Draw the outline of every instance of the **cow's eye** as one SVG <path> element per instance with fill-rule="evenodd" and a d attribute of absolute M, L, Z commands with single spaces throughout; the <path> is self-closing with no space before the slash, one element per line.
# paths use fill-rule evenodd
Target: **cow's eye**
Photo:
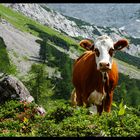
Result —
<path fill-rule="evenodd" d="M 97 57 L 99 57 L 100 53 L 98 49 L 96 47 L 95 50 L 94 50 Z"/>
<path fill-rule="evenodd" d="M 112 57 L 114 52 L 114 49 L 112 47 L 109 51 L 110 56 Z"/>

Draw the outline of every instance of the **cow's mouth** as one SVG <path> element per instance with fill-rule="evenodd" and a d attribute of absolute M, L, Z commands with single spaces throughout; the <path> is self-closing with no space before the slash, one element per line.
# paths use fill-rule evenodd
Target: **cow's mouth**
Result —
<path fill-rule="evenodd" d="M 106 68 L 100 68 L 100 71 L 103 72 L 107 72 L 111 70 L 112 69 Z"/>

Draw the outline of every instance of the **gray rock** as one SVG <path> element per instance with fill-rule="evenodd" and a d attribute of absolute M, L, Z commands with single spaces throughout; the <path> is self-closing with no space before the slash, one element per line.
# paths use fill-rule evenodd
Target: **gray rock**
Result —
<path fill-rule="evenodd" d="M 22 101 L 30 102 L 34 101 L 34 99 L 30 94 L 30 93 L 27 88 L 26 88 L 22 82 L 15 77 L 10 75 L 5 75 L 4 77 L 0 79 L 0 104 L 5 102 L 6 100 L 11 99 L 16 99 Z"/>

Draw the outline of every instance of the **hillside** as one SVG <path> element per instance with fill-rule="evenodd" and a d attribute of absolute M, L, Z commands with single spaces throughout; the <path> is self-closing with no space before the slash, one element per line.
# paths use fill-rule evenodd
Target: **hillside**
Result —
<path fill-rule="evenodd" d="M 3 19 L 0 25 L 1 32 L 0 34 L 3 38 L 7 47 L 7 50 L 9 54 L 9 56 L 15 64 L 20 72 L 20 73 L 25 74 L 26 74 L 32 64 L 33 63 L 37 61 L 41 61 L 39 53 L 40 53 L 40 44 L 36 42 L 38 41 L 36 40 L 42 40 L 42 36 L 36 35 L 39 34 L 39 29 L 35 26 L 32 26 L 31 28 L 30 20 L 24 16 L 23 18 L 24 22 L 20 23 L 20 16 L 17 14 L 16 16 L 19 21 L 15 21 L 10 18 L 8 16 L 10 14 L 11 16 L 15 16 L 15 13 L 14 13 L 10 11 L 11 10 L 7 11 L 7 8 L 1 7 L 1 10 L 5 10 L 5 15 L 7 13 L 7 17 L 5 16 L 5 17 L 7 20 Z M 49 28 L 45 27 L 42 26 L 43 27 L 40 31 L 41 31 L 45 28 L 47 31 L 46 36 L 48 32 L 50 34 L 48 34 L 51 38 L 51 35 L 58 35 L 58 39 L 60 35 L 60 40 L 62 37 L 66 39 L 66 41 L 70 41 L 67 43 L 71 46 L 72 42 L 75 45 L 77 45 L 73 40 L 58 33 L 54 31 Z M 69 54 L 69 53 L 75 55 L 69 51 L 66 52 L 63 48 L 59 49 L 60 47 L 55 48 L 57 49 L 61 52 L 62 51 Z M 50 69 L 50 75 L 54 70 L 49 67 L 48 69 Z M 9 23 L 10 22 L 14 25 L 12 25 Z M 41 26 L 39 23 L 38 26 Z M 31 34 L 33 31 L 33 35 Z M 27 27 L 23 26 L 26 25 Z M 9 21 L 8 23 L 8 20 L 11 20 Z M 34 20 L 33 23 L 35 23 Z M 76 57 L 72 56 L 74 57 L 73 59 Z M 26 66 L 25 64 L 26 62 Z"/>
<path fill-rule="evenodd" d="M 139 116 L 140 88 L 140 75 L 138 59 L 135 56 L 134 62 L 130 64 L 127 58 L 125 62 L 117 59 L 119 67 L 119 84 L 114 93 L 114 101 L 115 103 L 111 114 L 104 113 L 102 117 L 98 117 L 98 115 L 88 115 L 90 114 L 87 109 L 83 107 L 76 109 L 70 107 L 70 94 L 73 88 L 71 81 L 72 67 L 75 59 L 83 53 L 83 49 L 79 47 L 77 38 L 70 36 L 64 32 L 59 32 L 52 28 L 36 21 L 31 18 L 4 6 L 1 3 L 0 8 L 1 21 L 0 24 L 0 49 L 2 50 L 0 53 L 0 63 L 2 67 L 0 71 L 6 73 L 14 75 L 22 81 L 35 99 L 35 102 L 42 106 L 46 109 L 47 115 L 45 116 L 41 116 L 35 115 L 32 111 L 34 107 L 34 103 L 30 105 L 15 101 L 9 101 L 5 104 L 0 106 L 0 136 L 47 136 L 51 137 L 60 136 L 97 136 L 138 136 L 140 128 Z M 25 117 L 21 121 L 19 115 L 26 112 L 27 108 L 31 109 L 26 114 L 32 117 Z M 122 52 L 122 58 L 129 55 Z M 129 59 L 134 58 L 130 55 Z M 127 108 L 125 110 L 124 108 L 126 104 Z M 123 98 L 124 102 L 120 103 Z"/>
<path fill-rule="evenodd" d="M 101 24 L 91 24 L 91 22 L 86 22 L 83 20 L 84 18 L 79 19 L 67 16 L 66 17 L 63 13 L 61 14 L 51 9 L 45 4 L 6 4 L 4 5 L 10 7 L 13 9 L 24 14 L 25 15 L 41 23 L 42 24 L 50 27 L 53 28 L 58 31 L 66 34 L 70 36 L 78 39 L 85 38 L 95 39 L 98 36 L 106 33 L 112 37 L 114 41 L 116 41 L 121 38 L 128 38 L 130 42 L 130 50 L 124 49 L 124 51 L 131 55 L 136 56 L 134 57 L 139 57 L 140 52 L 139 41 L 140 43 L 140 38 L 138 37 L 136 37 L 127 33 L 124 28 L 118 28 L 114 26 L 110 27 L 111 26 L 106 26 L 100 21 L 103 25 L 102 26 L 98 26 Z M 124 19 L 125 15 L 123 15 L 123 10 L 121 10 L 118 18 L 116 19 Z M 74 7 L 76 8 L 80 7 L 80 5 L 78 6 L 75 5 Z M 135 27 L 139 28 L 139 26 L 133 26 L 132 24 L 133 29 Z M 82 10 L 78 9 L 79 13 L 83 11 Z M 117 15 L 115 17 L 111 17 L 111 18 L 115 18 L 118 16 Z M 123 22 L 123 23 L 126 21 L 120 21 L 120 23 Z M 104 16 L 103 19 L 108 17 Z M 96 16 L 92 16 L 90 17 L 95 17 L 96 19 Z M 73 12 L 70 8 L 71 13 Z M 122 14 L 122 16 L 124 17 L 120 18 Z M 84 5 L 87 6 L 88 6 L 88 4 Z M 129 8 L 126 9 L 129 11 Z M 87 14 L 85 11 L 85 15 Z M 98 20 L 94 20 L 92 21 L 96 21 Z M 129 26 L 128 29 L 130 28 Z"/>
<path fill-rule="evenodd" d="M 135 66 L 139 68 L 140 67 L 139 58 L 135 58 L 135 59 L 131 57 L 130 57 L 127 62 L 126 57 L 127 59 L 128 55 L 126 52 L 123 58 L 121 54 L 121 60 L 126 61 L 124 62 L 130 63 L 130 64 Z M 99 29 L 99 28 L 96 28 L 95 32 L 94 30 L 96 36 L 96 33 L 98 36 L 98 32 L 99 30 L 101 33 L 101 28 L 102 30 L 102 32 L 107 32 L 110 34 L 111 37 L 113 33 L 114 35 L 114 31 L 118 34 L 120 33 L 115 29 L 111 29 L 100 27 L 100 30 Z M 17 8 L 19 11 L 20 9 L 24 11 L 26 10 L 26 14 L 29 16 L 27 13 L 27 12 L 33 11 L 31 10 L 29 11 L 27 8 L 31 8 L 32 9 L 32 8 L 34 5 L 32 5 L 29 4 L 30 7 L 27 6 L 29 5 L 24 5 L 27 7 L 25 10 L 23 6 L 23 9 L 21 9 L 22 8 L 22 4 L 15 4 L 17 5 L 13 5 L 13 9 L 14 7 Z M 35 7 L 36 6 L 34 10 L 36 9 L 36 10 L 40 8 L 39 5 L 35 5 Z M 51 17 L 51 15 L 52 13 L 53 15 L 53 11 L 50 10 L 51 13 L 50 16 L 49 13 L 46 13 L 46 14 Z M 134 76 L 134 78 L 139 78 L 139 73 L 137 74 L 136 72 L 136 75 L 137 76 Z M 59 13 L 57 17 L 56 15 L 56 17 L 58 21 L 59 19 L 60 14 Z M 75 55 L 74 57 L 73 55 L 73 59 L 76 58 L 76 55 L 78 56 L 78 54 L 75 54 Z M 120 73 L 121 72 L 124 70 L 121 70 L 121 68 L 124 66 L 120 66 Z M 73 50 L 72 53 L 71 52 L 71 51 L 65 53 L 70 53 L 73 54 L 74 55 Z M 128 62 L 132 59 L 133 59 L 132 63 Z M 129 76 L 132 77 L 135 75 L 135 74 L 133 74 L 131 75 Z M 47 9 L 49 11 L 43 11 L 43 13 L 46 12 L 50 11 Z M 56 25 L 57 25 L 55 22 L 55 20 L 53 24 Z M 128 74 L 129 72 L 129 68 L 127 72 Z M 36 16 L 36 19 L 38 16 L 40 15 Z M 114 38 L 116 36 L 115 34 Z M 66 24 L 65 21 L 64 23 Z M 81 23 L 83 24 L 82 21 Z M 65 18 L 64 16 L 63 18 Z M 72 31 L 74 31 L 73 29 Z M 102 33 L 99 34 L 100 35 Z M 117 38 L 119 38 L 118 36 Z M 21 66 L 23 66 L 22 64 Z M 25 71 L 27 71 L 26 69 Z M 54 71 L 53 69 L 52 71 Z M 52 22 L 52 19 L 51 20 Z M 116 38 L 115 39 L 116 41 Z M 76 50 L 75 52 L 76 53 Z M 32 57 L 32 54 L 31 55 Z M 120 60 L 120 57 L 119 58 Z"/>

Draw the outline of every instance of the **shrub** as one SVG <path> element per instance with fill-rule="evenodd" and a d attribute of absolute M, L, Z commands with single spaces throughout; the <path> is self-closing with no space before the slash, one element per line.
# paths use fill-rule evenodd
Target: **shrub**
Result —
<path fill-rule="evenodd" d="M 88 109 L 84 107 L 71 108 L 70 105 L 63 102 L 63 104 L 58 104 L 53 108 L 49 108 L 51 109 L 47 110 L 47 114 L 43 117 L 36 114 L 33 118 L 26 118 L 26 117 L 21 121 L 17 120 L 14 114 L 19 114 L 26 108 L 24 107 L 34 108 L 34 104 L 30 104 L 30 105 L 23 103 L 19 103 L 16 101 L 11 101 L 9 102 L 8 102 L 4 105 L 0 107 L 1 114 L 2 118 L 0 122 L 0 136 L 36 136 L 40 137 L 44 136 L 51 137 L 83 137 L 87 136 L 98 137 L 133 137 L 139 136 L 140 130 L 140 121 L 139 117 L 140 111 L 138 107 L 138 109 L 126 106 L 123 102 L 119 103 L 114 103 L 117 105 L 113 105 L 112 112 L 110 113 L 103 112 L 103 113 L 100 117 L 98 114 L 90 115 Z M 5 114 L 3 116 L 3 112 L 7 110 L 10 112 L 14 107 L 14 112 L 10 113 L 12 114 L 8 119 Z M 122 111 L 121 110 L 125 109 L 125 111 L 120 112 Z M 15 109 L 18 108 L 18 110 Z"/>
<path fill-rule="evenodd" d="M 60 107 L 56 108 L 56 110 L 50 114 L 50 119 L 54 119 L 55 121 L 55 123 L 59 123 L 60 122 L 64 119 L 68 117 L 74 116 L 73 115 L 73 109 L 68 107 L 69 106 L 63 106 L 65 107 Z"/>

